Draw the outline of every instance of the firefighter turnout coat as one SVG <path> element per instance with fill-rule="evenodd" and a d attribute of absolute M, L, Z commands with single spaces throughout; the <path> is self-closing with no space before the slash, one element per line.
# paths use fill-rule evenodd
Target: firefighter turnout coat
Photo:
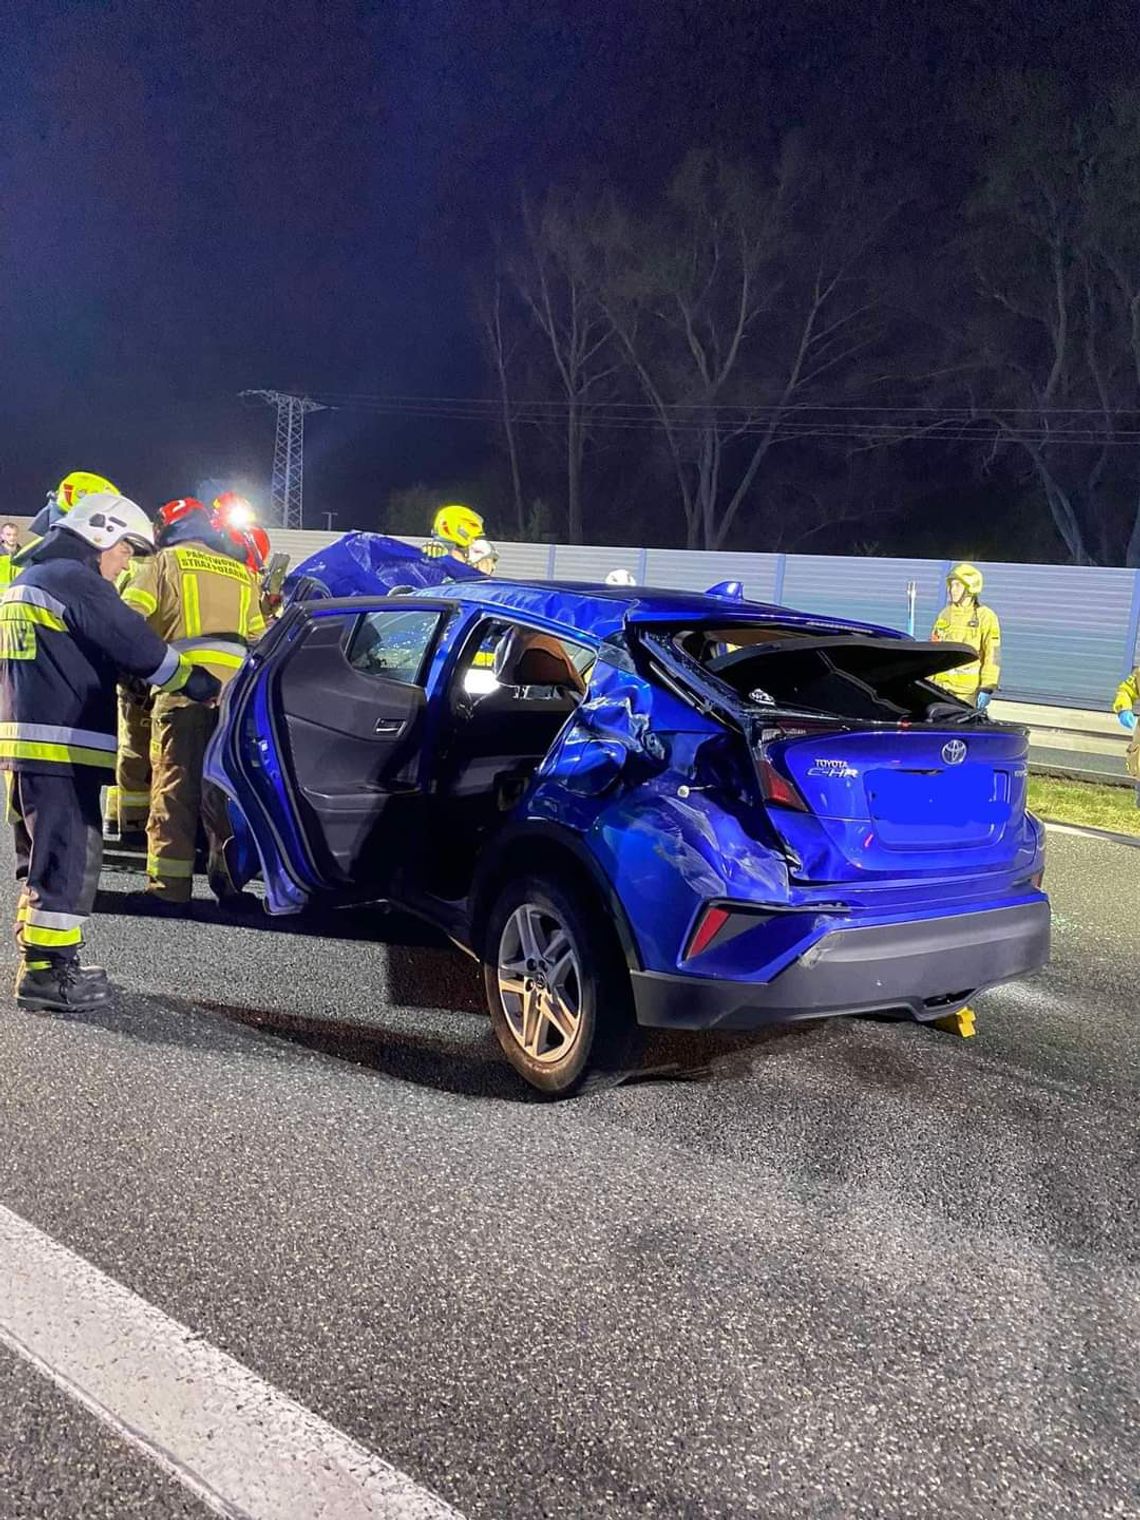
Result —
<path fill-rule="evenodd" d="M 1000 676 L 1000 627 L 997 615 L 992 609 L 971 599 L 958 604 L 948 603 L 940 613 L 932 630 L 932 640 L 969 645 L 977 652 L 977 660 L 938 674 L 935 678 L 936 683 L 956 696 L 972 702 L 976 700 L 980 691 L 997 689 Z"/>
<path fill-rule="evenodd" d="M 1140 667 L 1136 667 L 1117 689 L 1113 704 L 1113 711 L 1118 714 L 1125 711 L 1135 711 L 1140 702 Z M 1133 778 L 1140 780 L 1140 728 L 1135 728 L 1126 755 L 1126 769 Z"/>
<path fill-rule="evenodd" d="M 175 645 L 193 665 L 206 667 L 225 685 L 240 666 L 247 648 L 265 632 L 258 581 L 246 565 L 195 540 L 164 549 L 141 563 L 122 593 L 124 603 L 142 615 L 158 636 Z"/>
<path fill-rule="evenodd" d="M 76 958 L 97 886 L 101 854 L 100 789 L 114 774 L 116 743 L 116 685 L 123 672 L 164 690 L 217 688 L 123 603 L 113 585 L 100 574 L 98 550 L 77 536 L 62 531 L 37 548 L 36 557 L 0 599 L 0 770 L 6 772 L 8 815 L 13 827 L 19 896 L 15 929 L 28 973 Z"/>
<path fill-rule="evenodd" d="M 77 537 L 63 533 L 45 556 L 26 567 L 0 599 L 0 770 L 62 772 L 91 767 L 113 773 L 117 741 L 116 685 L 120 671 L 135 676 L 160 690 L 175 691 L 184 686 L 194 667 L 121 601 L 115 587 L 99 573 L 97 552 Z"/>
<path fill-rule="evenodd" d="M 193 539 L 164 549 L 141 566 L 123 592 L 123 600 L 145 616 L 151 628 L 197 666 L 207 669 L 225 685 L 237 671 L 249 646 L 265 631 L 257 579 L 246 565 Z M 151 778 L 147 860 L 148 891 L 174 902 L 186 902 L 191 897 L 199 823 L 204 824 L 209 846 L 211 884 L 220 881 L 229 826 L 223 799 L 203 779 L 204 754 L 217 721 L 217 711 L 197 708 L 176 694 L 159 694 L 153 706 L 150 745 Z"/>

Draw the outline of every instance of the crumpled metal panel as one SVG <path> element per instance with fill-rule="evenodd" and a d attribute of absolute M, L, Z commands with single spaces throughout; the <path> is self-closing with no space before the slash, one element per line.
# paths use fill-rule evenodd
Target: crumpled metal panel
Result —
<path fill-rule="evenodd" d="M 419 548 L 386 535 L 364 532 L 352 532 L 305 559 L 291 571 L 285 582 L 285 593 L 287 600 L 301 580 L 307 578 L 318 582 L 330 597 L 386 594 L 398 586 L 426 589 L 472 580 L 486 582 L 487 576 L 451 557 L 433 558 L 425 555 Z"/>
<path fill-rule="evenodd" d="M 761 840 L 769 835 L 740 766 L 748 758 L 738 738 L 630 670 L 602 658 L 594 670 L 586 698 L 539 769 L 519 811 L 521 816 L 560 824 L 583 839 L 624 905 L 645 968 L 673 972 L 701 904 L 722 897 L 748 902 L 787 902 L 787 873 L 779 851 Z"/>

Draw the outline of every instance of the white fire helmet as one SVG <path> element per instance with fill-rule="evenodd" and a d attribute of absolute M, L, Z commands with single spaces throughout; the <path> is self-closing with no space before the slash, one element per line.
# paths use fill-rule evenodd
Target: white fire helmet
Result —
<path fill-rule="evenodd" d="M 61 530 L 75 534 L 102 552 L 127 539 L 137 554 L 152 554 L 155 548 L 153 527 L 146 513 L 136 504 L 123 496 L 109 492 L 97 492 L 84 497 L 74 506 L 60 525 Z"/>
<path fill-rule="evenodd" d="M 610 571 L 605 578 L 605 585 L 613 587 L 631 587 L 637 584 L 636 578 L 632 572 L 626 568 L 622 567 Z"/>
<path fill-rule="evenodd" d="M 485 560 L 490 559 L 496 565 L 500 556 L 494 544 L 485 538 L 479 537 L 472 541 L 468 550 L 468 563 L 472 566 L 478 567 Z"/>

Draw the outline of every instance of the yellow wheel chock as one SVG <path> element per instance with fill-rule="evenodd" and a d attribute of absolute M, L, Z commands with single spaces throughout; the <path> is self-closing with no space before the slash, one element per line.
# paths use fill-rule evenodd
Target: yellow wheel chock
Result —
<path fill-rule="evenodd" d="M 966 1007 L 953 1014 L 947 1015 L 933 1021 L 934 1027 L 948 1033 L 956 1034 L 963 1038 L 970 1038 L 975 1036 L 975 1014 L 972 1008 Z"/>

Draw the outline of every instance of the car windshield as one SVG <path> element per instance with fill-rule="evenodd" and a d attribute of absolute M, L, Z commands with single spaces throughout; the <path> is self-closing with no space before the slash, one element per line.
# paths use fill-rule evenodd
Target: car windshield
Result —
<path fill-rule="evenodd" d="M 765 708 L 792 707 L 837 717 L 882 721 L 929 721 L 963 706 L 931 683 L 933 675 L 960 664 L 966 656 L 956 647 L 840 630 L 815 632 L 799 627 L 745 624 L 682 629 L 669 636 L 673 648 L 750 705 Z"/>

